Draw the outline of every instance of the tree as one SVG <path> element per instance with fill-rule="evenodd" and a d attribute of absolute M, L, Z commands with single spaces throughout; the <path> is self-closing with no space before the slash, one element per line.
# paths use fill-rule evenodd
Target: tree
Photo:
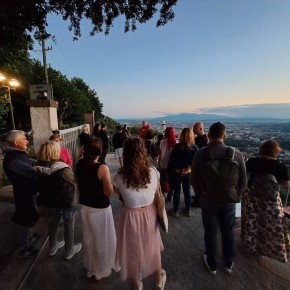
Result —
<path fill-rule="evenodd" d="M 0 87 L 0 127 L 2 127 L 5 123 L 3 116 L 4 116 L 8 113 L 9 109 L 8 102 L 9 104 L 9 97 L 6 89 L 2 87 L 1 89 Z"/>
<path fill-rule="evenodd" d="M 80 24 L 82 19 L 86 18 L 91 21 L 92 26 L 91 35 L 102 32 L 108 34 L 113 24 L 114 20 L 120 16 L 124 16 L 125 20 L 124 30 L 126 32 L 130 30 L 134 31 L 137 27 L 136 23 L 145 23 L 149 20 L 159 11 L 159 17 L 156 24 L 158 28 L 174 18 L 173 6 L 175 6 L 178 0 L 110 0 L 24 0 L 1 0 L 0 23 L 0 34 L 6 37 L 10 36 L 10 40 L 17 35 L 25 35 L 27 31 L 31 31 L 34 29 L 44 30 L 47 25 L 46 18 L 49 13 L 55 13 L 61 15 L 64 20 L 70 20 L 69 29 L 73 31 L 76 38 L 81 36 Z"/>

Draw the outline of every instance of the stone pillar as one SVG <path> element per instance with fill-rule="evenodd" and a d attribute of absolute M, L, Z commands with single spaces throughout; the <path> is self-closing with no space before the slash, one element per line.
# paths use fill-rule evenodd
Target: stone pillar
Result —
<path fill-rule="evenodd" d="M 92 111 L 84 113 L 84 124 L 89 124 L 90 126 L 90 133 L 91 135 L 95 124 L 95 120 L 94 111 Z"/>
<path fill-rule="evenodd" d="M 31 122 L 33 134 L 33 141 L 35 154 L 37 154 L 41 144 L 48 140 L 51 135 L 53 130 L 58 130 L 58 121 L 57 114 L 58 102 L 51 100 L 27 100 L 26 104 L 30 107 Z"/>

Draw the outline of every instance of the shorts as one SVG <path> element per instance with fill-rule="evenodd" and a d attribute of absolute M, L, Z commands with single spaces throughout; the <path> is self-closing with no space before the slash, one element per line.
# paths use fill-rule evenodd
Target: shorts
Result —
<path fill-rule="evenodd" d="M 123 156 L 123 148 L 118 148 L 116 149 L 115 150 L 115 156 L 119 158 L 122 158 Z"/>

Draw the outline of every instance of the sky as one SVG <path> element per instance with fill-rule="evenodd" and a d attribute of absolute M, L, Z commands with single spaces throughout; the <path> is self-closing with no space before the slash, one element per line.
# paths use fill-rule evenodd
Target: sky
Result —
<path fill-rule="evenodd" d="M 290 103 L 290 1 L 286 0 L 179 0 L 174 8 L 175 18 L 165 26 L 156 29 L 156 17 L 144 24 L 138 24 L 135 32 L 124 33 L 124 20 L 121 16 L 115 22 L 109 35 L 98 34 L 93 37 L 89 36 L 91 25 L 87 20 L 82 23 L 82 37 L 77 41 L 73 41 L 73 33 L 68 30 L 69 22 L 64 22 L 59 16 L 51 15 L 48 19 L 47 32 L 55 36 L 56 43 L 47 40 L 46 45 L 53 48 L 47 54 L 47 63 L 70 79 L 75 76 L 83 79 L 91 88 L 96 90 L 103 105 L 103 113 L 112 118 L 147 118 L 187 112 L 204 113 L 208 112 L 213 113 L 220 108 L 256 104 Z M 40 48 L 36 45 L 30 56 L 42 60 Z"/>

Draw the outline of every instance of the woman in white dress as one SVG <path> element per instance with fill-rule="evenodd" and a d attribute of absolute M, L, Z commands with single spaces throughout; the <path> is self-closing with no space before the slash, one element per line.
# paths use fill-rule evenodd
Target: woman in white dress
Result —
<path fill-rule="evenodd" d="M 116 243 L 116 238 L 114 222 L 109 198 L 113 194 L 113 189 L 110 177 L 110 173 L 107 166 L 99 163 L 99 157 L 102 151 L 102 141 L 98 138 L 92 137 L 84 144 L 84 154 L 82 159 L 80 159 L 76 167 L 76 174 L 80 195 L 80 212 L 82 224 L 84 252 L 84 266 L 86 269 L 88 278 L 95 276 L 95 280 L 99 280 L 110 275 L 112 269 L 119 270 L 115 263 Z"/>

